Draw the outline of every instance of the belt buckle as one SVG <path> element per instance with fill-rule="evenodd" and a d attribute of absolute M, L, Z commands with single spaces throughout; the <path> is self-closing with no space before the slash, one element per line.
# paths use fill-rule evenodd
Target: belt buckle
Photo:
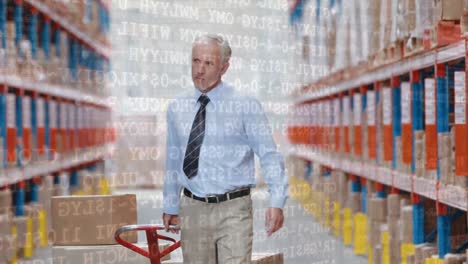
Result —
<path fill-rule="evenodd" d="M 216 195 L 212 195 L 210 196 L 206 196 L 205 198 L 205 202 L 209 203 L 209 199 L 211 198 L 215 198 L 216 199 L 216 203 L 219 203 L 219 197 Z"/>

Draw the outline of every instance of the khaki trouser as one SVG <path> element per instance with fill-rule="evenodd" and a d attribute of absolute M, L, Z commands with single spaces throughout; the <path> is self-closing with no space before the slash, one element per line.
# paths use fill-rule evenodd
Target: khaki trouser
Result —
<path fill-rule="evenodd" d="M 253 232 L 252 201 L 250 195 L 219 203 L 209 203 L 198 201 L 183 195 L 181 199 L 181 208 L 180 212 L 181 226 L 181 242 L 184 264 L 251 264 Z"/>

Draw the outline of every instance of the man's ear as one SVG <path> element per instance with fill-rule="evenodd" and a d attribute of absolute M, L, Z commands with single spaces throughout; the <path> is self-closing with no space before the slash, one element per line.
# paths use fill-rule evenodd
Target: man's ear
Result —
<path fill-rule="evenodd" d="M 225 73 L 228 69 L 230 65 L 230 64 L 231 63 L 227 62 L 223 64 L 221 71 L 221 75 L 224 75 Z"/>

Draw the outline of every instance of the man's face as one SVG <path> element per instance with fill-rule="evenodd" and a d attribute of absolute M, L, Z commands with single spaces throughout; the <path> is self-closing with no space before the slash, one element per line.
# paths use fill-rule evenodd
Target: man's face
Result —
<path fill-rule="evenodd" d="M 196 88 L 202 92 L 207 92 L 211 90 L 216 85 L 220 82 L 222 76 L 226 71 L 230 63 L 222 63 L 220 55 L 220 47 L 216 43 L 212 42 L 206 43 L 199 43 L 194 46 L 192 50 L 192 79 Z"/>

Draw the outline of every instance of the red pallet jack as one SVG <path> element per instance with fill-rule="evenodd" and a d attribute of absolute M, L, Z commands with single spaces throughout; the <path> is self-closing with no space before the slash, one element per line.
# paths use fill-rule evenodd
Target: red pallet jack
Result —
<path fill-rule="evenodd" d="M 150 224 L 146 225 L 128 225 L 118 228 L 115 234 L 115 240 L 121 245 L 145 257 L 149 258 L 151 264 L 161 264 L 161 259 L 173 251 L 180 247 L 181 242 L 169 237 L 162 235 L 157 234 L 157 230 L 164 230 L 164 227 L 160 225 L 155 225 Z M 129 232 L 132 231 L 145 231 L 147 236 L 148 250 L 139 247 L 121 238 L 120 235 L 125 232 Z M 174 243 L 161 252 L 160 253 L 159 248 L 158 239 L 169 241 Z M 170 229 L 176 230 L 179 228 L 175 226 L 171 226 Z"/>

